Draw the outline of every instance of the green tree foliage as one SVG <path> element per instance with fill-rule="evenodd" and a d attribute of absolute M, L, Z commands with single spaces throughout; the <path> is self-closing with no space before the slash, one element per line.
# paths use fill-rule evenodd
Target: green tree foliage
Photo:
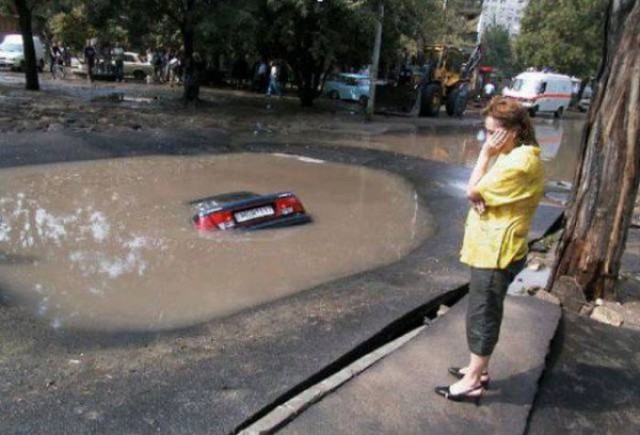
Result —
<path fill-rule="evenodd" d="M 483 64 L 492 66 L 505 73 L 510 74 L 514 72 L 514 61 L 510 39 L 508 30 L 500 25 L 496 25 L 488 28 L 483 35 L 482 41 L 483 51 Z"/>
<path fill-rule="evenodd" d="M 565 73 L 583 77 L 594 76 L 602 55 L 602 41 L 604 33 L 605 16 L 608 0 L 533 0 L 529 3 L 522 20 L 521 33 L 516 42 L 516 53 L 519 61 L 523 66 L 551 67 Z"/>
<path fill-rule="evenodd" d="M 336 0 L 320 2 L 309 0 L 263 0 L 256 17 L 258 41 L 257 50 L 265 57 L 283 59 L 292 67 L 303 105 L 310 105 L 314 98 L 318 96 L 322 78 L 333 66 L 343 70 L 362 67 L 370 62 L 378 2 L 383 1 L 385 5 L 381 63 L 387 70 L 400 62 L 409 54 L 415 54 L 417 49 L 425 40 L 442 42 L 443 38 L 434 35 L 443 35 L 449 27 L 462 29 L 459 34 L 464 33 L 464 26 L 458 26 L 459 8 L 467 1 L 450 1 L 451 5 L 445 10 L 443 0 Z M 430 19 L 439 24 L 430 26 L 424 24 Z"/>
<path fill-rule="evenodd" d="M 301 0 L 264 0 L 258 11 L 259 18 L 257 49 L 262 55 L 268 58 L 285 60 L 292 68 L 302 106 L 310 106 L 315 98 L 319 95 L 321 82 L 324 75 L 333 65 L 363 65 L 367 63 L 371 53 L 371 45 L 373 41 L 373 27 L 370 14 L 361 12 L 361 8 L 343 0 L 337 0 L 319 3 L 315 1 Z"/>
<path fill-rule="evenodd" d="M 86 6 L 79 5 L 66 12 L 62 11 L 58 12 L 52 15 L 48 23 L 48 28 L 52 39 L 57 42 L 73 49 L 78 50 L 82 49 L 87 39 L 96 35 L 97 32 L 91 27 L 87 19 Z"/>
<path fill-rule="evenodd" d="M 12 3 L 11 0 L 0 0 L 0 13 L 2 14 L 6 14 L 11 15 L 15 14 L 15 7 Z"/>
<path fill-rule="evenodd" d="M 477 24 L 473 22 L 479 15 L 481 11 L 481 1 L 473 0 L 396 0 L 388 2 L 389 6 L 386 11 L 382 52 L 381 57 L 383 65 L 387 66 L 389 70 L 421 52 L 425 46 L 433 44 L 447 44 L 469 48 L 475 45 L 477 36 L 476 30 Z M 392 39 L 387 38 L 391 33 Z"/>
<path fill-rule="evenodd" d="M 210 11 L 203 18 L 197 28 L 197 39 L 196 44 L 197 50 L 210 56 L 223 55 L 230 59 L 248 55 L 252 57 L 257 57 L 257 43 L 260 37 L 257 33 L 258 23 L 260 19 L 258 1 L 244 1 L 242 6 L 231 2 L 225 2 L 214 5 Z"/>
<path fill-rule="evenodd" d="M 167 19 L 163 14 L 159 13 L 159 3 L 147 0 L 139 0 L 135 2 L 131 2 L 124 0 L 80 0 L 82 8 L 85 12 L 85 19 L 88 24 L 87 29 L 91 37 L 96 37 L 103 43 L 109 44 L 114 42 L 118 42 L 131 49 L 139 50 L 153 46 L 158 39 L 159 31 Z M 174 31 L 176 27 L 174 23 L 173 27 Z"/>
<path fill-rule="evenodd" d="M 402 61 L 405 56 L 425 43 L 438 42 L 456 43 L 462 40 L 467 30 L 461 9 L 477 1 L 471 0 L 336 0 L 246 0 L 241 2 L 230 0 L 138 0 L 134 2 L 125 0 L 60 0 L 53 3 L 66 5 L 56 10 L 48 24 L 56 40 L 79 47 L 89 37 L 97 37 L 102 41 L 117 40 L 135 50 L 157 47 L 183 49 L 187 59 L 195 49 L 209 59 L 218 59 L 221 55 L 230 60 L 242 57 L 276 59 L 284 61 L 292 68 L 293 78 L 298 87 L 303 105 L 310 105 L 318 95 L 323 77 L 332 68 L 345 69 L 362 67 L 370 62 L 374 34 L 376 5 L 381 1 L 385 3 L 385 13 L 381 61 L 387 70 Z"/>
<path fill-rule="evenodd" d="M 481 8 L 481 2 L 472 0 L 411 0 L 413 16 L 412 20 L 419 28 L 415 38 L 427 44 L 475 45 L 475 26 L 470 25 L 471 20 L 479 15 Z"/>

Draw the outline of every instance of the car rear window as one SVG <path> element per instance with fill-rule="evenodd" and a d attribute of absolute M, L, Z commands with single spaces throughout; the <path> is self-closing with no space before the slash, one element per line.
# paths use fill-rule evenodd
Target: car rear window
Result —
<path fill-rule="evenodd" d="M 4 44 L 0 44 L 0 49 L 4 51 L 11 52 L 21 52 L 22 50 L 22 46 L 18 44 L 6 43 L 2 43 Z"/>

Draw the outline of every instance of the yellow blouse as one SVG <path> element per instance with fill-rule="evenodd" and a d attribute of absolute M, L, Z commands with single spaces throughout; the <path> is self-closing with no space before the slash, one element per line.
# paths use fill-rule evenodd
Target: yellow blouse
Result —
<path fill-rule="evenodd" d="M 477 268 L 493 268 L 504 269 L 512 262 L 522 258 L 528 253 L 528 234 L 534 213 L 544 193 L 544 176 L 539 147 L 523 145 L 513 149 L 510 153 L 499 155 L 494 164 L 480 180 L 475 187 L 483 198 L 487 206 L 484 214 L 479 214 L 472 208 L 469 212 L 465 227 L 465 232 L 461 254 L 461 262 Z"/>

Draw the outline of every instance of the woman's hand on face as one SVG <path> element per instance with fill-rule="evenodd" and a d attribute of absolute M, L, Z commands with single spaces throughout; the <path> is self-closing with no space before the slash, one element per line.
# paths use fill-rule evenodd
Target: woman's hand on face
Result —
<path fill-rule="evenodd" d="M 515 132 L 510 131 L 502 129 L 499 129 L 490 134 L 483 146 L 482 151 L 486 153 L 488 156 L 492 157 L 500 153 L 510 146 L 515 139 Z"/>

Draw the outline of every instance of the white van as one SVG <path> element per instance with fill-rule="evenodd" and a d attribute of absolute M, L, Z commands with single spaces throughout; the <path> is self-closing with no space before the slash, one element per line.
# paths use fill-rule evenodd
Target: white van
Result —
<path fill-rule="evenodd" d="M 23 42 L 22 35 L 18 34 L 7 34 L 0 45 L 0 67 L 14 69 L 24 69 L 24 61 Z M 33 37 L 37 65 L 39 70 L 42 71 L 44 67 L 44 48 L 42 43 L 38 36 Z"/>
<path fill-rule="evenodd" d="M 534 72 L 526 72 L 520 74 L 512 81 L 511 86 L 503 90 L 503 96 L 517 100 L 524 106 L 528 108 L 532 117 L 538 113 L 543 112 L 553 113 L 555 117 L 561 117 L 570 104 L 572 93 L 572 79 L 568 76 L 554 73 Z"/>

